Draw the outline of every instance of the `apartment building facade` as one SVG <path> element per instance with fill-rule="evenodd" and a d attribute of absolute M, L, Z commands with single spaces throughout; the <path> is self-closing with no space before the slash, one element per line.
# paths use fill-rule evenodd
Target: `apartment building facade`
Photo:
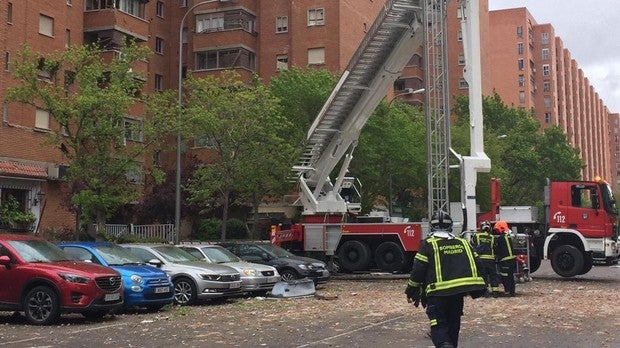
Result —
<path fill-rule="evenodd" d="M 150 47 L 154 56 L 140 68 L 146 75 L 146 93 L 178 88 L 179 70 L 184 77 L 188 71 L 199 77 L 229 69 L 236 70 L 247 82 L 257 73 L 266 82 L 281 70 L 294 66 L 312 66 L 339 72 L 343 70 L 386 0 L 207 0 L 59 0 L 52 2 L 45 0 L 0 0 L 0 43 L 2 47 L 4 70 L 0 72 L 0 97 L 4 98 L 6 88 L 16 85 L 11 76 L 13 59 L 22 45 L 27 44 L 37 52 L 54 52 L 71 45 L 98 42 L 109 58 L 115 57 L 124 38 L 129 37 Z M 580 147 L 588 164 L 584 177 L 594 174 L 605 176 L 609 166 L 609 156 L 597 151 L 594 139 L 608 139 L 607 129 L 603 122 L 606 110 L 602 102 L 549 25 L 538 25 L 525 9 L 488 12 L 488 1 L 482 0 L 480 9 L 483 75 L 483 93 L 488 95 L 496 90 L 509 105 L 534 109 L 541 120 L 564 127 L 574 145 Z M 61 180 L 67 164 L 60 150 L 45 143 L 47 133 L 61 131 L 51 116 L 43 111 L 20 105 L 4 105 L 0 134 L 0 201 L 10 195 L 18 197 L 21 206 L 37 215 L 35 226 L 41 231 L 48 227 L 74 228 L 75 216 L 67 208 Z M 453 94 L 468 92 L 462 81 L 462 49 L 459 2 L 453 1 L 448 5 L 448 33 L 450 88 Z M 423 105 L 424 95 L 407 92 L 424 88 L 424 60 L 421 48 L 412 58 L 387 98 L 399 97 L 413 104 Z M 183 158 L 209 149 L 201 141 L 188 140 L 183 152 Z M 139 122 L 143 114 L 139 104 L 128 111 L 127 122 Z M 175 153 L 163 153 L 153 157 L 165 165 L 174 163 Z M 546 32 L 549 39 L 544 45 L 540 38 Z M 549 76 L 544 75 L 545 64 L 549 65 Z M 518 27 L 522 27 L 522 37 L 517 37 Z M 523 71 L 517 64 L 523 58 Z M 152 161 L 148 157 L 144 163 L 148 166 Z M 523 53 L 517 49 L 522 41 Z M 548 61 L 542 57 L 547 51 Z"/>

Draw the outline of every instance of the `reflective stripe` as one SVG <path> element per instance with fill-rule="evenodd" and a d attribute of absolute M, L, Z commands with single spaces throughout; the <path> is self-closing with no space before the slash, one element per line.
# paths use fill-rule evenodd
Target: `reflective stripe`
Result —
<path fill-rule="evenodd" d="M 470 269 L 472 270 L 472 277 L 477 278 L 478 278 L 478 274 L 477 269 L 475 262 L 475 258 L 470 247 L 464 239 L 456 238 L 459 239 L 461 243 L 465 249 L 468 256 L 469 261 L 470 265 Z"/>
<path fill-rule="evenodd" d="M 420 254 L 422 253 L 416 253 L 415 259 L 416 259 L 422 262 L 427 263 L 428 263 L 428 257 L 425 255 Z"/>
<path fill-rule="evenodd" d="M 414 281 L 410 279 L 409 278 L 407 285 L 409 286 L 416 287 L 420 287 L 420 283 Z"/>
<path fill-rule="evenodd" d="M 431 327 L 437 325 L 437 319 L 431 319 L 430 321 L 430 325 Z"/>
<path fill-rule="evenodd" d="M 462 278 L 446 281 L 439 283 L 429 284 L 426 289 L 427 294 L 431 294 L 432 292 L 449 289 L 457 287 L 475 285 L 479 285 L 486 286 L 484 279 L 480 277 L 469 277 L 465 278 Z"/>
<path fill-rule="evenodd" d="M 443 278 L 441 270 L 440 252 L 437 244 L 437 240 L 433 239 L 430 240 L 430 241 L 432 245 L 433 249 L 434 262 L 436 278 L 436 282 L 441 283 Z"/>

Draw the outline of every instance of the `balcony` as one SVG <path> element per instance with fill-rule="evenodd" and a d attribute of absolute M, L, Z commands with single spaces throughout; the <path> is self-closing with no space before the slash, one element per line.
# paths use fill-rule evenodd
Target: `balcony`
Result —
<path fill-rule="evenodd" d="M 121 32 L 134 38 L 139 41 L 147 41 L 149 33 L 149 24 L 146 20 L 116 9 L 100 9 L 102 10 L 90 11 L 86 11 L 84 14 L 84 32 L 88 33 L 89 32 L 108 31 L 112 30 Z"/>

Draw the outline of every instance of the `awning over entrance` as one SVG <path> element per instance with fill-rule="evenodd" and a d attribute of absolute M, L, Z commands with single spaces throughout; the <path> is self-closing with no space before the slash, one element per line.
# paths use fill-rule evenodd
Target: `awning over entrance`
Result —
<path fill-rule="evenodd" d="M 44 167 L 31 164 L 27 164 L 10 161 L 0 161 L 0 176 L 18 177 L 22 177 L 40 179 L 47 179 L 47 167 Z"/>

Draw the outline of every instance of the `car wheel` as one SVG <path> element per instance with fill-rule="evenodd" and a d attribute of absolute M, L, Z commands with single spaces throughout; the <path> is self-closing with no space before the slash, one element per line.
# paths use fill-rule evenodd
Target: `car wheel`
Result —
<path fill-rule="evenodd" d="M 280 272 L 281 278 L 284 281 L 291 281 L 299 278 L 297 272 L 291 269 L 285 269 Z"/>
<path fill-rule="evenodd" d="M 58 296 L 54 290 L 48 286 L 36 286 L 29 291 L 24 298 L 23 303 L 23 307 L 26 318 L 28 322 L 34 325 L 48 325 L 54 322 L 58 317 L 60 313 L 59 302 Z"/>
<path fill-rule="evenodd" d="M 584 266 L 584 259 L 582 253 L 575 247 L 571 245 L 559 245 L 553 252 L 551 261 L 551 265 L 555 273 L 563 277 L 572 277 L 579 274 L 582 270 Z"/>
<path fill-rule="evenodd" d="M 363 242 L 355 240 L 350 240 L 344 242 L 338 249 L 337 253 L 340 261 L 340 264 L 344 270 L 351 271 L 362 271 L 368 269 L 371 258 L 371 251 L 368 245 Z"/>
<path fill-rule="evenodd" d="M 181 305 L 188 305 L 192 304 L 196 301 L 197 295 L 197 291 L 193 281 L 186 277 L 176 278 L 173 282 L 174 288 L 174 303 Z"/>
<path fill-rule="evenodd" d="M 582 270 L 578 273 L 581 275 L 588 273 L 592 268 L 593 266 L 593 259 L 591 254 L 587 254 L 584 258 L 584 264 Z"/>
<path fill-rule="evenodd" d="M 530 273 L 532 273 L 536 272 L 539 268 L 541 264 L 541 260 L 539 257 L 531 256 L 529 262 L 530 260 Z"/>
<path fill-rule="evenodd" d="M 93 321 L 98 321 L 102 319 L 105 315 L 109 313 L 109 311 L 107 310 L 97 310 L 93 311 L 83 312 L 82 315 L 87 319 Z"/>
<path fill-rule="evenodd" d="M 405 252 L 401 246 L 393 242 L 384 242 L 379 245 L 375 251 L 375 262 L 380 269 L 385 272 L 398 272 L 403 270 L 405 266 Z"/>

